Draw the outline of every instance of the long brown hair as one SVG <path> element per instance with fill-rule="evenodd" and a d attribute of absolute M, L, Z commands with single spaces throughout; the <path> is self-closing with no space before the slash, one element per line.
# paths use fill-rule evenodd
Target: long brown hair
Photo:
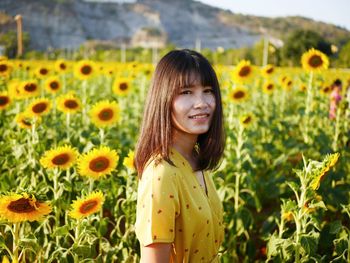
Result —
<path fill-rule="evenodd" d="M 182 50 L 173 50 L 166 54 L 159 62 L 155 70 L 150 88 L 147 95 L 139 139 L 136 146 L 134 164 L 137 170 L 140 179 L 146 164 L 153 156 L 157 155 L 168 162 L 172 164 L 169 157 L 169 150 L 172 144 L 172 131 L 171 112 L 173 99 L 179 92 L 181 88 L 191 86 L 193 81 L 193 76 L 198 76 L 202 86 L 209 86 L 213 88 L 216 104 L 211 124 L 209 130 L 204 134 L 199 135 L 197 142 L 199 154 L 198 166 L 199 170 L 213 170 L 217 168 L 223 154 L 225 141 L 223 122 L 223 113 L 219 85 L 217 77 L 214 70 L 206 58 L 199 53 L 188 49 Z"/>

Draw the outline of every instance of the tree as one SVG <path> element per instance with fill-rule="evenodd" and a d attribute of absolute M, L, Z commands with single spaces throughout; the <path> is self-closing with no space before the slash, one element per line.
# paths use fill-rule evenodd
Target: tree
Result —
<path fill-rule="evenodd" d="M 331 48 L 331 44 L 327 41 L 320 35 L 316 32 L 309 30 L 295 30 L 288 36 L 282 49 L 282 64 L 290 66 L 300 66 L 300 61 L 302 54 L 311 48 L 317 49 L 321 51 L 327 55 L 332 55 Z"/>
<path fill-rule="evenodd" d="M 350 66 L 350 41 L 348 41 L 341 49 L 339 53 L 337 63 L 337 67 L 342 67 L 349 68 Z"/>
<path fill-rule="evenodd" d="M 0 45 L 4 46 L 5 50 L 5 55 L 10 58 L 12 58 L 16 57 L 17 53 L 17 33 L 14 31 L 9 31 L 3 34 L 0 34 Z M 23 43 L 24 51 L 26 51 L 29 45 L 29 34 L 25 32 L 23 35 Z"/>

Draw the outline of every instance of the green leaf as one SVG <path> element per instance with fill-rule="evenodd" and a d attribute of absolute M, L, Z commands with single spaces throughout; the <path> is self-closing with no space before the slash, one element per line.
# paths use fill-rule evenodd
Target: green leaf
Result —
<path fill-rule="evenodd" d="M 342 225 L 340 220 L 336 220 L 338 221 L 335 221 L 331 223 L 330 224 L 330 233 L 333 234 L 338 234 L 342 228 Z"/>
<path fill-rule="evenodd" d="M 66 226 L 59 227 L 55 229 L 52 235 L 53 235 L 53 237 L 59 236 L 63 236 L 67 235 L 70 229 L 68 225 L 64 225 Z"/>
<path fill-rule="evenodd" d="M 274 233 L 270 238 L 267 244 L 267 255 L 269 259 L 272 256 L 277 256 L 279 253 L 279 251 L 282 246 L 284 239 L 282 239 L 278 238 L 276 233 Z"/>
<path fill-rule="evenodd" d="M 20 241 L 20 246 L 26 248 L 31 248 L 35 251 L 39 251 L 40 249 L 40 247 L 37 240 L 35 239 L 26 238 L 22 238 Z"/>
<path fill-rule="evenodd" d="M 300 239 L 300 243 L 307 255 L 312 255 L 316 253 L 318 243 L 319 233 L 318 233 L 315 232 L 308 235 L 302 235 Z"/>
<path fill-rule="evenodd" d="M 82 245 L 78 245 L 80 246 L 73 246 L 73 252 L 79 255 L 84 257 L 85 258 L 90 257 L 90 256 L 92 253 L 92 246 Z"/>

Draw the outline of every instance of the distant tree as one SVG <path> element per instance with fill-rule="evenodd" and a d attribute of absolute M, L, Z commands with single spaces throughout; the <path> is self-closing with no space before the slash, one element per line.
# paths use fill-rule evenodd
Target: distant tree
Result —
<path fill-rule="evenodd" d="M 337 67 L 341 67 L 350 68 L 350 41 L 348 41 L 341 49 L 338 55 L 337 66 Z"/>
<path fill-rule="evenodd" d="M 16 57 L 17 53 L 17 33 L 14 31 L 9 31 L 3 34 L 0 34 L 0 45 L 5 47 L 5 55 L 10 58 L 12 58 Z M 29 34 L 25 32 L 23 35 L 23 46 L 25 52 L 29 46 Z"/>
<path fill-rule="evenodd" d="M 320 35 L 316 32 L 309 30 L 296 30 L 291 33 L 287 38 L 283 47 L 281 51 L 282 55 L 282 64 L 290 66 L 300 66 L 300 59 L 303 53 L 311 48 L 317 49 L 321 51 L 327 55 L 331 55 L 332 53 L 331 48 L 331 44 Z"/>

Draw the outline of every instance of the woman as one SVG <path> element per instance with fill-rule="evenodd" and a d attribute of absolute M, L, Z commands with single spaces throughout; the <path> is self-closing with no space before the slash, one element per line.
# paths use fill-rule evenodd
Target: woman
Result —
<path fill-rule="evenodd" d="M 199 53 L 185 49 L 170 52 L 161 59 L 156 68 L 147 98 L 141 131 L 135 154 L 135 164 L 139 177 L 137 211 L 135 230 L 141 246 L 141 262 L 218 262 L 218 250 L 224 237 L 222 217 L 223 213 L 222 205 L 215 188 L 213 181 L 208 172 L 218 167 L 224 148 L 224 138 L 222 104 L 218 81 L 215 73 L 209 62 Z"/>

